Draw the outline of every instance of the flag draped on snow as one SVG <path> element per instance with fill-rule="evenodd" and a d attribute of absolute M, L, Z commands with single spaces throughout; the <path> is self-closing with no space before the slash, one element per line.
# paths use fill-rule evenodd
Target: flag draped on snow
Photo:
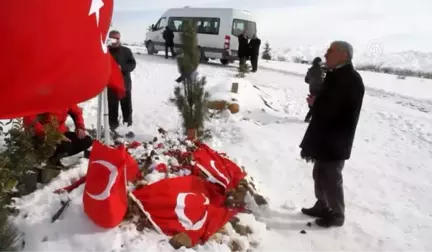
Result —
<path fill-rule="evenodd" d="M 218 185 L 222 187 L 224 192 L 231 189 L 234 189 L 239 183 L 246 175 L 243 170 L 230 160 L 209 147 L 203 143 L 196 142 L 195 145 L 199 148 L 193 152 L 193 158 L 196 162 L 194 168 L 195 168 L 194 173 L 196 174 L 200 172 L 204 173 L 208 179 L 208 181 Z"/>
<path fill-rule="evenodd" d="M 137 189 L 132 192 L 132 196 L 155 227 L 161 233 L 170 236 L 180 233 L 185 233 L 191 238 L 192 246 L 208 240 L 212 235 L 218 231 L 236 214 L 243 208 L 230 208 L 225 205 L 227 192 L 228 190 L 236 188 L 240 182 L 246 175 L 241 168 L 224 156 L 202 143 L 196 142 L 197 149 L 192 154 L 195 165 L 191 167 L 192 171 L 192 175 L 161 180 L 150 185 Z M 199 176 L 201 171 L 205 176 Z"/>
<path fill-rule="evenodd" d="M 243 206 L 227 207 L 227 191 L 237 188 L 241 181 L 246 175 L 243 170 L 225 156 L 219 153 L 202 143 L 196 142 L 197 149 L 192 152 L 195 165 L 185 166 L 193 171 L 191 175 L 163 179 L 153 183 L 133 190 L 129 195 L 138 205 L 153 225 L 157 231 L 168 236 L 173 236 L 179 233 L 185 233 L 191 240 L 192 246 L 205 242 L 214 234 L 220 230 L 234 215 L 243 210 Z M 94 223 L 105 228 L 111 228 L 120 224 L 127 212 L 127 194 L 126 183 L 141 177 L 136 161 L 127 152 L 124 145 L 114 148 L 102 144 L 98 141 L 94 141 L 89 161 L 89 166 L 86 178 L 82 178 L 74 184 L 62 189 L 68 191 L 77 188 L 78 184 L 86 182 L 83 198 L 85 212 Z M 165 164 L 159 163 L 153 168 L 159 172 L 167 172 L 168 168 Z M 181 157 L 189 154 L 173 152 Z M 200 172 L 206 175 L 201 177 Z"/>
<path fill-rule="evenodd" d="M 208 182 L 197 176 L 185 176 L 165 179 L 133 191 L 132 194 L 134 199 L 138 204 L 157 230 L 161 233 L 170 236 L 180 233 L 185 233 L 191 238 L 192 246 L 206 241 L 215 233 L 239 211 L 235 209 L 229 209 L 224 206 L 224 196 L 216 192 L 214 184 Z"/>
<path fill-rule="evenodd" d="M 0 65 L 0 84 L 1 88 L 0 97 L 5 106 L 0 106 L 0 119 L 20 117 L 31 114 L 35 114 L 68 107 L 73 104 L 85 101 L 99 94 L 108 84 L 115 89 L 122 95 L 124 88 L 120 70 L 114 65 L 105 43 L 113 11 L 113 0 L 83 0 L 79 1 L 67 0 L 60 1 L 54 0 L 35 1 L 30 0 L 3 1 L 0 11 L 0 29 L 4 35 L 1 42 L 3 49 Z"/>

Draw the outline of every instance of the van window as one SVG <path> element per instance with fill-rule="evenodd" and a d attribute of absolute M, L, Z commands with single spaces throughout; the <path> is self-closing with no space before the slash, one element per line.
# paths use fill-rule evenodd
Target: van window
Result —
<path fill-rule="evenodd" d="M 183 30 L 183 19 L 177 18 L 170 18 L 169 20 L 169 24 L 171 24 L 171 29 L 172 27 L 173 31 L 178 32 Z"/>
<path fill-rule="evenodd" d="M 164 28 L 164 24 L 166 20 L 165 16 L 164 18 L 163 16 L 162 19 L 161 17 L 155 25 L 154 28 L 155 32 L 156 31 Z"/>
<path fill-rule="evenodd" d="M 183 30 L 183 22 L 186 20 L 190 20 L 194 23 L 196 30 L 198 34 L 205 34 L 218 35 L 219 33 L 220 23 L 220 19 L 218 18 L 214 18 L 188 17 L 172 17 L 169 19 L 169 23 L 171 23 L 173 27 L 173 30 L 177 32 L 182 32 Z"/>
<path fill-rule="evenodd" d="M 256 23 L 250 21 L 238 19 L 234 19 L 233 21 L 232 28 L 232 35 L 237 36 L 241 35 L 245 30 L 247 30 L 250 37 L 254 34 L 256 33 Z"/>

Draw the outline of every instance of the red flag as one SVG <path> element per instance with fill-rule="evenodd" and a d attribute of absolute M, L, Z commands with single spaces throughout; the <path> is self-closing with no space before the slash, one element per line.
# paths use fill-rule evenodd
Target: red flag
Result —
<path fill-rule="evenodd" d="M 127 201 L 127 197 L 125 168 L 126 162 L 125 154 L 126 152 L 123 144 L 117 149 L 104 145 L 95 140 L 90 155 L 86 183 L 83 198 L 84 211 L 93 222 L 98 225 L 105 228 L 111 228 L 120 224 L 125 216 L 128 206 Z"/>
<path fill-rule="evenodd" d="M 117 64 L 112 56 L 111 57 L 111 74 L 109 79 L 108 86 L 114 90 L 115 90 L 119 98 L 123 98 L 125 95 L 126 89 L 125 89 L 123 76 Z"/>
<path fill-rule="evenodd" d="M 193 156 L 195 163 L 195 169 L 202 171 L 208 178 L 208 181 L 219 185 L 226 190 L 232 189 L 237 187 L 241 179 L 243 179 L 246 175 L 242 170 L 242 169 L 229 159 L 222 156 L 214 150 L 208 146 L 202 143 L 196 143 L 198 149 L 193 152 Z"/>
<path fill-rule="evenodd" d="M 101 92 L 108 84 L 112 70 L 110 56 L 105 43 L 113 11 L 113 0 L 99 0 L 69 1 L 49 0 L 40 1 L 26 0 L 3 1 L 0 10 L 0 29 L 4 35 L 0 41 L 3 49 L 0 64 L 0 98 L 5 106 L 0 106 L 0 118 L 11 118 L 40 113 L 70 106 L 92 98 Z M 111 78 L 111 85 L 119 85 L 118 68 Z"/>
<path fill-rule="evenodd" d="M 126 177 L 127 181 L 133 181 L 137 179 L 141 179 L 142 177 L 142 175 L 139 169 L 138 163 L 136 161 L 125 149 L 125 158 L 126 162 L 125 165 L 126 173 Z"/>
<path fill-rule="evenodd" d="M 178 233 L 184 232 L 191 238 L 193 246 L 201 242 L 204 242 L 226 224 L 238 211 L 225 208 L 223 204 L 224 195 L 218 194 L 214 189 L 214 185 L 207 182 L 195 176 L 185 176 L 161 180 L 148 186 L 143 187 L 133 191 L 132 196 L 159 232 L 168 236 L 172 236 Z"/>

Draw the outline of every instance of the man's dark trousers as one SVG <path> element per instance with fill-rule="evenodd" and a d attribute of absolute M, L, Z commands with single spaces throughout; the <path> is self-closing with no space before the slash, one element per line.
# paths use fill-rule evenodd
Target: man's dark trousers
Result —
<path fill-rule="evenodd" d="M 344 160 L 340 161 L 320 161 L 316 160 L 314 164 L 313 172 L 313 176 L 315 187 L 315 195 L 318 201 L 318 207 L 327 207 L 331 209 L 334 214 L 344 217 L 345 207 L 344 200 L 343 181 L 342 172 L 345 162 Z"/>
<path fill-rule="evenodd" d="M 258 58 L 256 57 L 251 57 L 252 72 L 257 72 L 258 68 Z"/>
<path fill-rule="evenodd" d="M 119 104 L 120 102 L 122 113 L 123 119 L 123 123 L 127 123 L 129 127 L 130 126 L 132 125 L 132 105 L 131 90 L 126 90 L 124 99 L 119 99 L 115 91 L 109 88 L 108 91 L 108 96 L 109 124 L 111 129 L 116 129 L 119 125 L 118 116 Z"/>
<path fill-rule="evenodd" d="M 174 50 L 174 46 L 173 44 L 169 44 L 165 43 L 165 58 L 168 58 L 168 49 L 169 47 L 172 57 L 175 57 L 176 55 L 175 51 Z"/>
<path fill-rule="evenodd" d="M 239 67 L 241 67 L 245 65 L 247 60 L 247 57 L 243 56 L 241 57 L 239 57 Z"/>

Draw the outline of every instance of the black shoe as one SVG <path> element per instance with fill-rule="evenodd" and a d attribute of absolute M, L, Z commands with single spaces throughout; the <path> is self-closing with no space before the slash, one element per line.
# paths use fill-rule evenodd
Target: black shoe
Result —
<path fill-rule="evenodd" d="M 331 226 L 339 227 L 343 226 L 345 218 L 343 216 L 335 214 L 329 214 L 328 216 L 316 219 L 315 222 L 318 226 L 326 228 L 333 227 Z"/>
<path fill-rule="evenodd" d="M 127 138 L 134 138 L 135 136 L 134 132 L 130 131 L 124 136 Z"/>
<path fill-rule="evenodd" d="M 119 123 L 110 123 L 109 128 L 110 126 L 110 131 L 114 131 L 112 132 L 117 131 L 115 130 L 119 127 Z"/>
<path fill-rule="evenodd" d="M 317 202 L 312 208 L 302 208 L 301 211 L 304 214 L 313 217 L 323 218 L 328 216 L 330 213 L 330 209 L 326 207 L 323 207 L 321 203 Z"/>
<path fill-rule="evenodd" d="M 61 163 L 60 159 L 52 158 L 50 158 L 47 163 L 48 166 L 51 166 L 56 167 L 60 169 L 62 169 L 66 167 Z"/>

